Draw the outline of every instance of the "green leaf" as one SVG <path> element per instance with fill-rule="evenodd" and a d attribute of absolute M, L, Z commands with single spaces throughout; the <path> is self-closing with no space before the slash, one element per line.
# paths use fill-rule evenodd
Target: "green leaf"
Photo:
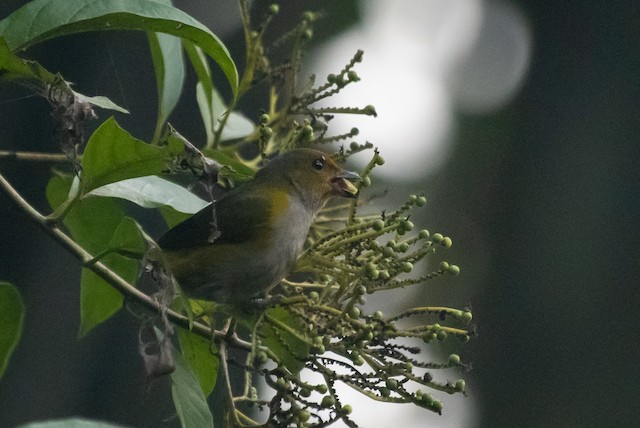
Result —
<path fill-rule="evenodd" d="M 199 381 L 191 371 L 186 361 L 177 349 L 173 348 L 174 353 L 175 371 L 171 374 L 172 386 L 172 398 L 182 427 L 213 427 L 213 417 L 207 403 L 201 387 Z"/>
<path fill-rule="evenodd" d="M 1 379 L 7 367 L 10 358 L 18 343 L 22 333 L 24 317 L 24 306 L 17 288 L 11 284 L 7 282 L 0 281 L 0 377 Z"/>
<path fill-rule="evenodd" d="M 181 94 L 185 78 L 185 73 L 181 40 L 178 38 L 170 35 L 159 33 L 148 33 L 149 45 L 150 45 L 156 78 L 158 94 L 158 116 L 153 141 L 157 142 L 161 135 L 164 125 L 177 103 Z M 171 0 L 155 0 L 167 5 L 171 5 Z"/>
<path fill-rule="evenodd" d="M 103 186 L 93 190 L 86 196 L 92 196 L 115 197 L 127 200 L 145 208 L 157 208 L 163 206 L 169 206 L 181 213 L 194 214 L 209 204 L 183 187 L 169 181 L 156 176 L 145 176 L 120 181 Z"/>
<path fill-rule="evenodd" d="M 93 255 L 98 255 L 125 242 L 129 247 L 140 248 L 130 242 L 131 235 L 131 219 L 126 219 L 122 211 L 113 199 L 105 198 L 89 197 L 80 199 L 67 214 L 64 218 L 64 224 L 78 243 Z M 122 307 L 123 296 L 109 284 L 86 267 L 81 274 L 80 318 L 79 338 L 83 337 L 93 328 L 108 319 Z M 124 279 L 133 283 L 137 277 L 139 262 L 116 254 L 108 254 L 100 260 Z M 65 202 L 72 182 L 71 178 L 54 176 L 49 182 L 46 192 L 48 200 L 53 209 Z"/>
<path fill-rule="evenodd" d="M 214 389 L 216 383 L 218 366 L 219 362 L 217 356 L 212 353 L 215 351 L 215 346 L 211 341 L 184 328 L 178 328 L 178 337 L 182 354 L 185 360 L 198 380 L 205 397 L 208 397 Z"/>
<path fill-rule="evenodd" d="M 169 145 L 160 147 L 147 144 L 133 137 L 119 126 L 113 117 L 107 120 L 93 133 L 88 142 L 82 158 L 83 173 L 81 187 L 81 195 L 84 195 L 97 188 L 108 184 L 131 178 L 158 174 L 165 170 L 172 157 L 182 152 L 184 148 L 178 145 Z"/>
<path fill-rule="evenodd" d="M 100 421 L 96 421 L 80 418 L 71 418 L 69 419 L 63 419 L 40 422 L 34 422 L 20 425 L 16 428 L 122 428 L 122 426 Z"/>
<path fill-rule="evenodd" d="M 219 93 L 213 85 L 211 73 L 202 50 L 192 44 L 185 42 L 184 46 L 190 60 L 198 77 L 198 82 L 196 85 L 196 98 L 207 136 L 207 142 L 206 147 L 213 147 L 215 133 L 218 129 L 219 122 L 224 114 L 230 114 L 220 136 L 220 141 L 225 141 L 242 138 L 251 134 L 255 129 L 255 124 L 240 113 L 233 111 L 228 113 L 228 108 Z"/>
<path fill-rule="evenodd" d="M 163 206 L 159 208 L 160 213 L 168 228 L 171 228 L 191 217 L 191 215 L 180 212 L 169 206 Z"/>
<path fill-rule="evenodd" d="M 230 168 L 240 175 L 245 177 L 245 180 L 251 178 L 255 175 L 255 171 L 245 164 L 239 160 L 231 157 L 224 153 L 223 151 L 215 149 L 204 149 L 203 152 L 206 156 L 214 160 L 222 165 Z"/>
<path fill-rule="evenodd" d="M 211 73 L 205 56 L 201 49 L 200 49 L 192 43 L 184 41 L 183 44 L 192 65 L 198 77 L 198 81 L 196 85 L 196 98 L 207 136 L 206 147 L 212 147 L 214 140 L 214 131 L 216 119 L 212 107 L 214 90 L 213 86 Z"/>
<path fill-rule="evenodd" d="M 306 340 L 301 339 L 306 337 L 304 331 L 304 326 L 298 318 L 288 310 L 280 306 L 276 306 L 267 310 L 266 316 L 275 322 L 266 319 L 260 326 L 259 333 L 262 338 L 263 345 L 267 347 L 280 359 L 280 363 L 294 374 L 299 373 L 304 367 L 305 361 L 309 353 L 309 346 Z M 289 329 L 296 333 L 292 334 Z"/>
<path fill-rule="evenodd" d="M 104 96 L 87 96 L 72 90 L 71 90 L 76 97 L 81 101 L 85 101 L 93 105 L 106 109 L 117 111 L 122 113 L 129 114 L 129 111 L 124 108 L 119 106 L 113 102 L 108 98 Z"/>
<path fill-rule="evenodd" d="M 129 217 L 124 217 L 116 229 L 109 244 L 109 248 L 114 250 L 121 255 L 128 255 L 135 258 L 141 258 L 146 252 L 147 248 L 144 233 L 141 226 L 133 219 Z"/>
<path fill-rule="evenodd" d="M 25 83 L 36 88 L 40 93 L 46 93 L 54 89 L 75 98 L 82 102 L 87 102 L 95 106 L 117 111 L 124 113 L 129 113 L 127 110 L 117 105 L 107 98 L 102 96 L 89 97 L 74 91 L 64 79 L 58 74 L 54 74 L 48 71 L 36 62 L 22 59 L 12 53 L 4 38 L 0 37 L 0 81 L 16 81 L 20 83 Z"/>
<path fill-rule="evenodd" d="M 58 36 L 88 31 L 107 30 L 138 30 L 165 33 L 191 41 L 198 46 L 220 66 L 230 85 L 235 99 L 238 89 L 238 74 L 235 65 L 223 43 L 205 26 L 187 14 L 171 6 L 148 0 L 111 0 L 107 1 L 83 0 L 65 0 L 63 8 L 58 0 L 34 0 L 22 7 L 0 22 L 0 35 L 4 36 L 11 51 L 23 50 L 35 44 Z"/>

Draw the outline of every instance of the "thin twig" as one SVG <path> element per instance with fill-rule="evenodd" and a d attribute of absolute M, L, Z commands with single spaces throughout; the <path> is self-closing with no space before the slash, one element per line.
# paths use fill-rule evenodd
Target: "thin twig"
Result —
<path fill-rule="evenodd" d="M 71 162 L 69 158 L 65 155 L 61 153 L 52 153 L 32 152 L 18 151 L 0 150 L 0 159 L 5 159 L 22 161 L 43 162 L 57 163 L 64 162 Z"/>
<path fill-rule="evenodd" d="M 58 225 L 49 221 L 26 201 L 0 173 L 0 188 L 11 200 L 21 210 L 45 232 L 77 259 L 86 267 L 103 279 L 121 293 L 149 310 L 160 313 L 164 309 L 159 302 L 134 287 L 102 263 L 98 261 L 94 262 L 94 257 L 60 229 Z M 177 325 L 190 330 L 206 338 L 211 338 L 213 334 L 217 340 L 225 340 L 225 334 L 217 331 L 212 332 L 211 328 L 196 322 L 190 322 L 189 318 L 170 309 L 166 309 L 166 314 L 170 321 Z M 250 344 L 231 336 L 227 341 L 229 345 L 239 349 L 250 350 Z"/>

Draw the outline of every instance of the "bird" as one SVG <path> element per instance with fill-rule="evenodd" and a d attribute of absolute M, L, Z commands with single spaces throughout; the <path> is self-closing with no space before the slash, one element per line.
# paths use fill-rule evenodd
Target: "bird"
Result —
<path fill-rule="evenodd" d="M 187 297 L 221 303 L 241 303 L 262 299 L 291 271 L 302 251 L 310 228 L 317 213 L 332 196 L 358 198 L 358 188 L 352 183 L 360 179 L 358 174 L 341 168 L 329 155 L 315 149 L 297 148 L 284 153 L 272 159 L 256 173 L 253 179 L 242 184 L 166 232 L 158 241 L 166 265 Z"/>

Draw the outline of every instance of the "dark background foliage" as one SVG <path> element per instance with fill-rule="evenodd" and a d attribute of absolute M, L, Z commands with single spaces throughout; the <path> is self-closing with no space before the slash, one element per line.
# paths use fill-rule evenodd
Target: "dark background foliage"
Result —
<path fill-rule="evenodd" d="M 640 234 L 637 223 L 640 210 L 640 79 L 640 8 L 631 0 L 613 2 L 518 1 L 533 31 L 534 49 L 528 76 L 519 94 L 509 105 L 488 116 L 457 115 L 458 135 L 446 166 L 420 185 L 431 196 L 430 223 L 454 236 L 456 261 L 465 270 L 455 281 L 474 286 L 464 291 L 471 299 L 479 334 L 462 355 L 476 367 L 467 377 L 468 388 L 479 410 L 476 426 L 636 426 L 640 421 L 636 406 L 639 353 L 635 341 L 639 300 Z M 47 238 L 0 195 L 0 277 L 19 286 L 27 308 L 25 333 L 0 384 L 0 427 L 29 421 L 78 415 L 136 426 L 174 426 L 167 381 L 146 385 L 136 347 L 137 322 L 125 310 L 77 342 L 79 264 Z M 105 94 L 134 113 L 118 120 L 136 137 L 150 138 L 155 118 L 155 85 L 144 34 L 115 32 L 64 37 L 34 47 L 25 54 L 76 83 L 86 94 Z M 20 87 L 1 86 L 0 91 L 0 143 L 3 149 L 51 151 L 54 143 L 47 101 L 37 98 L 20 99 L 29 93 Z M 354 1 L 282 1 L 277 25 L 284 27 L 298 18 L 303 9 L 325 9 L 332 18 L 317 24 L 316 41 L 341 30 L 359 19 Z M 1 161 L 0 170 L 39 208 L 46 211 L 43 189 L 51 169 L 47 165 Z M 193 100 L 187 95 L 171 119 L 188 138 L 201 142 L 203 135 Z M 242 57 L 242 36 L 234 30 L 219 30 L 230 14 L 237 18 L 235 3 L 228 13 L 219 8 L 221 21 L 207 21 L 192 9 L 188 10 L 222 37 L 236 59 Z M 24 2 L 6 1 L 0 5 L 0 17 L 6 16 Z M 449 300 L 456 303 L 454 287 L 448 287 Z M 193 88 L 194 76 L 190 73 L 187 88 Z M 474 246 L 479 235 L 486 245 Z"/>

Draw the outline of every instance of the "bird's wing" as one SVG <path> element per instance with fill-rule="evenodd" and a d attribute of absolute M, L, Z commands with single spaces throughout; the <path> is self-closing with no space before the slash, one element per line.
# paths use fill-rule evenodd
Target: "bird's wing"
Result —
<path fill-rule="evenodd" d="M 206 207 L 183 222 L 177 225 L 160 238 L 158 243 L 163 250 L 175 250 L 213 244 L 237 244 L 249 241 L 259 241 L 271 232 L 270 218 L 272 203 L 271 199 L 263 194 L 250 195 L 242 191 L 234 191 L 220 199 L 213 204 Z"/>

